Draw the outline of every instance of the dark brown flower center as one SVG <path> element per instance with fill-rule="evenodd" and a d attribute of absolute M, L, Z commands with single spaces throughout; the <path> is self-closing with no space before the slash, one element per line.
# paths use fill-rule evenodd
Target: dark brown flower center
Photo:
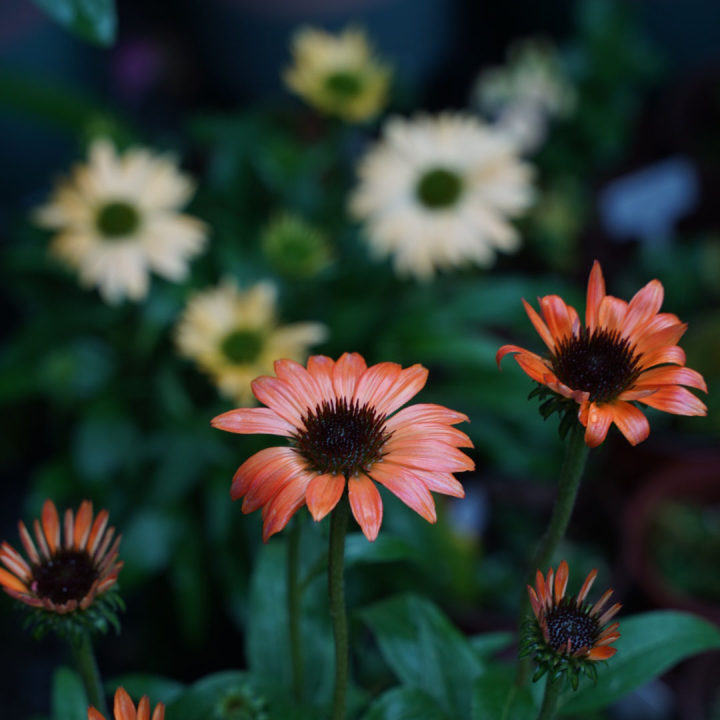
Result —
<path fill-rule="evenodd" d="M 567 650 L 569 640 L 571 653 L 583 648 L 592 648 L 599 634 L 599 627 L 596 619 L 577 607 L 574 600 L 570 598 L 551 610 L 545 617 L 545 623 L 548 634 L 548 641 L 553 650 L 558 651 Z"/>
<path fill-rule="evenodd" d="M 380 416 L 374 407 L 342 398 L 329 403 L 325 401 L 302 418 L 306 431 L 298 432 L 294 438 L 295 446 L 306 461 L 310 469 L 315 472 L 336 474 L 341 473 L 348 477 L 352 476 L 359 472 L 368 472 L 373 463 L 382 458 L 382 449 L 389 436 L 385 428 L 385 416 Z"/>
<path fill-rule="evenodd" d="M 87 595 L 98 576 L 97 568 L 86 551 L 68 550 L 60 550 L 49 559 L 32 568 L 33 582 L 33 589 L 39 597 L 48 599 L 55 604 L 63 604 L 73 600 L 79 601 Z"/>
<path fill-rule="evenodd" d="M 557 351 L 551 359 L 554 372 L 560 381 L 572 389 L 585 391 L 590 394 L 590 402 L 608 402 L 632 385 L 639 373 L 639 356 L 626 338 L 621 337 L 620 332 L 599 328 L 591 333 L 584 327 L 579 335 L 574 335 L 561 341 L 557 346 Z"/>

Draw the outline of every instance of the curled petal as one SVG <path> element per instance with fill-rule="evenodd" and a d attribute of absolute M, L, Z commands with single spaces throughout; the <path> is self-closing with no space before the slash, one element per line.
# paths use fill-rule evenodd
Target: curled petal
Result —
<path fill-rule="evenodd" d="M 599 446 L 605 439 L 613 418 L 613 413 L 611 408 L 607 405 L 599 405 L 592 403 L 588 407 L 585 437 L 585 441 L 588 446 L 592 448 Z"/>

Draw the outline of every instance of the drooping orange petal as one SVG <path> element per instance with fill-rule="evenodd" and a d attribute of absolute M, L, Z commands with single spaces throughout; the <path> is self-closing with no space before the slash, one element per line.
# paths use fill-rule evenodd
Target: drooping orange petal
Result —
<path fill-rule="evenodd" d="M 296 451 L 290 447 L 270 447 L 257 452 L 240 465 L 233 478 L 231 489 L 231 499 L 236 500 L 245 495 L 253 484 L 262 483 L 266 477 L 283 467 L 290 468 L 296 457 Z"/>
<path fill-rule="evenodd" d="M 0 568 L 0 584 L 4 587 L 20 593 L 29 593 L 29 588 L 18 577 L 2 568 Z"/>
<path fill-rule="evenodd" d="M 640 388 L 648 386 L 663 385 L 680 385 L 697 388 L 707 393 L 707 386 L 703 377 L 699 372 L 686 367 L 668 367 L 656 368 L 643 372 L 633 385 Z"/>
<path fill-rule="evenodd" d="M 545 384 L 558 382 L 558 379 L 554 373 L 548 366 L 545 361 L 531 353 L 515 354 L 514 359 L 527 375 L 537 382 Z"/>
<path fill-rule="evenodd" d="M 323 474 L 315 476 L 309 484 L 306 491 L 306 502 L 309 510 L 313 518 L 316 522 L 320 520 L 333 510 L 342 496 L 345 486 L 345 477 L 341 474 Z"/>
<path fill-rule="evenodd" d="M 600 647 L 595 647 L 590 650 L 587 656 L 588 660 L 597 661 L 606 660 L 613 656 L 617 651 L 617 649 L 612 647 L 606 646 L 598 646 Z"/>
<path fill-rule="evenodd" d="M 322 394 L 324 400 L 329 403 L 336 397 L 332 380 L 335 361 L 326 356 L 320 355 L 314 355 L 309 358 L 307 364 L 308 371 L 315 379 Z"/>
<path fill-rule="evenodd" d="M 348 482 L 349 501 L 353 515 L 358 523 L 367 539 L 372 542 L 376 539 L 382 522 L 383 508 L 381 497 L 377 488 L 370 478 L 361 473 L 358 477 L 351 477 Z"/>
<path fill-rule="evenodd" d="M 559 603 L 564 597 L 568 581 L 569 569 L 567 562 L 563 560 L 558 567 L 555 579 L 554 590 L 555 603 Z"/>
<path fill-rule="evenodd" d="M 251 386 L 253 393 L 258 400 L 266 405 L 278 415 L 283 418 L 294 427 L 304 429 L 302 418 L 306 413 L 308 408 L 297 396 L 293 389 L 286 382 L 274 377 L 261 376 L 252 381 Z"/>
<path fill-rule="evenodd" d="M 349 401 L 353 396 L 357 382 L 362 374 L 368 368 L 364 359 L 359 353 L 344 353 L 335 364 L 333 371 L 333 384 L 336 396 L 339 398 L 345 398 Z"/>
<path fill-rule="evenodd" d="M 522 301 L 526 312 L 531 322 L 545 344 L 552 353 L 555 349 L 555 343 L 551 333 L 546 324 L 540 316 L 523 297 Z"/>
<path fill-rule="evenodd" d="M 708 413 L 705 404 L 689 391 L 684 388 L 676 386 L 662 386 L 655 392 L 647 397 L 641 398 L 637 401 L 663 411 L 679 415 L 698 416 L 704 416 Z"/>
<path fill-rule="evenodd" d="M 262 475 L 258 474 L 245 495 L 242 505 L 242 512 L 247 514 L 254 511 L 268 503 L 289 484 L 296 482 L 297 478 L 305 474 L 306 470 L 298 461 L 291 461 L 278 467 L 269 474 L 261 471 Z"/>
<path fill-rule="evenodd" d="M 606 295 L 601 302 L 598 313 L 598 326 L 604 328 L 611 332 L 617 331 L 622 332 L 627 311 L 627 303 L 615 297 Z"/>
<path fill-rule="evenodd" d="M 586 429 L 584 438 L 587 445 L 592 448 L 599 446 L 605 439 L 613 418 L 612 410 L 610 406 L 591 403 L 588 408 Z"/>
<path fill-rule="evenodd" d="M 573 334 L 574 329 L 579 329 L 577 320 L 577 313 L 568 306 L 560 296 L 556 295 L 550 295 L 540 298 L 540 304 L 543 316 L 553 338 L 557 341 L 568 337 Z"/>
<path fill-rule="evenodd" d="M 373 464 L 370 475 L 373 480 L 383 485 L 413 510 L 433 524 L 437 519 L 434 501 L 429 491 L 421 480 L 414 475 L 412 469 L 384 461 Z"/>
<path fill-rule="evenodd" d="M 598 573 L 597 569 L 593 569 L 588 575 L 585 580 L 577 597 L 577 603 L 579 604 L 583 603 L 596 578 Z"/>
<path fill-rule="evenodd" d="M 60 522 L 56 507 L 52 501 L 48 499 L 43 505 L 41 516 L 42 520 L 42 526 L 47 543 L 51 554 L 54 554 L 59 547 L 60 543 Z"/>
<path fill-rule="evenodd" d="M 417 364 L 401 370 L 392 388 L 388 391 L 387 395 L 378 401 L 376 408 L 379 414 L 390 414 L 401 407 L 413 397 L 425 386 L 428 375 L 428 370 L 419 364 Z"/>
<path fill-rule="evenodd" d="M 85 499 L 81 504 L 76 515 L 74 532 L 73 545 L 74 549 L 84 549 L 90 532 L 93 514 L 92 503 Z"/>
<path fill-rule="evenodd" d="M 114 698 L 114 710 L 115 720 L 136 720 L 136 714 L 135 707 L 130 697 L 123 687 L 119 687 L 116 691 Z"/>
<path fill-rule="evenodd" d="M 287 524 L 290 519 L 305 503 L 306 490 L 309 483 L 313 478 L 312 474 L 306 472 L 294 478 L 273 498 L 271 502 L 263 507 L 263 542 L 267 541 L 272 535 L 282 530 Z"/>
<path fill-rule="evenodd" d="M 601 303 L 605 295 L 605 284 L 600 263 L 595 259 L 589 278 L 587 291 L 586 312 L 586 325 L 590 332 L 594 331 L 598 324 L 598 314 Z"/>
<path fill-rule="evenodd" d="M 360 377 L 355 388 L 354 397 L 360 406 L 367 404 L 374 407 L 385 397 L 394 385 L 402 369 L 398 363 L 384 362 L 369 367 Z"/>
<path fill-rule="evenodd" d="M 650 430 L 649 422 L 640 409 L 626 402 L 617 401 L 610 404 L 612 414 L 612 418 L 614 422 L 628 441 L 634 446 L 643 441 L 649 436 Z"/>
<path fill-rule="evenodd" d="M 307 408 L 312 409 L 321 404 L 324 399 L 323 391 L 312 375 L 301 365 L 295 361 L 287 359 L 275 360 L 274 367 L 277 376 L 281 379 L 289 384 Z"/>
<path fill-rule="evenodd" d="M 279 416 L 274 410 L 267 408 L 239 408 L 214 417 L 211 421 L 212 426 L 225 431 L 242 434 L 265 434 L 285 436 L 291 436 L 296 428 L 285 419 Z"/>
<path fill-rule="evenodd" d="M 662 284 L 657 280 L 652 280 L 634 295 L 628 306 L 624 324 L 623 333 L 624 337 L 629 337 L 636 329 L 648 321 L 658 313 L 663 301 L 664 291 Z"/>
<path fill-rule="evenodd" d="M 510 344 L 506 344 L 499 349 L 496 354 L 496 362 L 499 369 L 501 369 L 501 362 L 504 357 L 508 354 L 515 353 L 520 353 L 525 354 L 532 355 L 539 358 L 540 357 L 522 347 L 515 345 Z"/>

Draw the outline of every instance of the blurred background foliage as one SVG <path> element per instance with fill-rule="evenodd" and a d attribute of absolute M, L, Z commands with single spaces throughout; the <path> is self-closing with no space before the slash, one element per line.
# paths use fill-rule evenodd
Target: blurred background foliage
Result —
<path fill-rule="evenodd" d="M 190 294 L 230 275 L 243 287 L 265 278 L 278 284 L 281 322 L 316 320 L 328 325 L 328 341 L 315 349 L 331 356 L 356 349 L 371 362 L 423 363 L 431 377 L 420 398 L 468 413 L 477 471 L 462 478 L 469 496 L 462 502 L 439 500 L 440 521 L 432 528 L 389 495 L 380 539 L 370 546 L 358 534 L 349 537 L 349 607 L 362 608 L 408 589 L 434 599 L 466 633 L 512 629 L 526 561 L 549 513 L 561 448 L 554 421 L 543 422 L 527 398 L 532 384 L 513 362 L 497 371 L 494 352 L 505 342 L 539 346 L 519 300 L 556 292 L 579 308 L 591 260 L 601 259 L 611 293 L 626 298 L 653 276 L 662 279 L 666 292 L 665 308 L 690 324 L 684 343 L 689 365 L 704 374 L 710 388 L 709 417 L 687 419 L 651 412 L 652 435 L 634 450 L 616 433 L 595 453 L 565 548 L 571 567 L 597 567 L 630 611 L 670 605 L 681 595 L 701 601 L 703 615 L 719 620 L 720 499 L 716 473 L 706 474 L 702 491 L 664 495 L 654 476 L 671 468 L 680 486 L 700 462 L 717 469 L 720 410 L 712 398 L 720 376 L 720 217 L 716 200 L 720 181 L 720 58 L 708 28 L 718 26 L 718 7 L 712 2 L 673 3 L 584 0 L 526 5 L 521 13 L 502 3 L 382 0 L 353 3 L 175 3 L 118 3 L 117 38 L 105 27 L 102 50 L 65 33 L 25 0 L 9 0 L 0 10 L 0 180 L 2 247 L 0 283 L 5 339 L 0 356 L 4 490 L 0 518 L 3 537 L 14 542 L 16 520 L 34 518 L 46 496 L 64 508 L 90 497 L 123 533 L 121 587 L 127 606 L 121 635 L 99 641 L 99 659 L 107 675 L 156 672 L 184 683 L 228 667 L 284 676 L 282 536 L 262 547 L 258 514 L 244 517 L 228 497 L 232 472 L 267 439 L 232 436 L 210 429 L 209 419 L 233 406 L 174 348 L 173 329 Z M 425 284 L 396 278 L 389 264 L 370 258 L 359 227 L 347 219 L 347 194 L 355 180 L 354 166 L 381 123 L 350 126 L 319 116 L 280 86 L 291 31 L 303 20 L 335 30 L 350 21 L 363 26 L 396 73 L 389 112 L 468 108 L 474 78 L 482 69 L 502 64 L 510 44 L 531 34 L 552 37 L 577 100 L 573 113 L 552 122 L 545 143 L 532 155 L 539 197 L 519 226 L 524 246 L 489 269 L 448 272 Z M 176 285 L 154 276 L 146 301 L 108 306 L 47 255 L 48 234 L 29 223 L 29 212 L 47 197 L 52 179 L 82 157 L 91 138 L 105 134 L 122 148 L 139 144 L 174 153 L 199 184 L 188 211 L 211 226 L 209 249 L 194 261 L 189 279 Z M 678 154 L 690 162 L 700 187 L 691 209 L 668 224 L 666 236 L 613 234 L 598 199 L 614 180 Z M 50 638 L 37 647 L 24 638 L 9 599 L 0 599 L 7 717 L 46 713 L 52 668 L 62 651 Z M 697 718 L 717 702 L 717 657 L 708 655 L 674 671 L 655 693 L 669 693 L 673 715 L 653 714 L 652 702 L 634 695 L 612 717 Z M 303 564 L 308 577 L 306 635 L 309 657 L 327 658 L 331 649 L 321 569 L 326 523 L 313 527 L 303 510 Z M 357 663 L 356 708 L 392 680 L 358 614 L 352 617 Z M 290 214 L 319 233 L 311 259 L 272 242 L 272 227 Z M 318 672 L 308 683 L 329 688 L 323 662 L 307 663 Z M 671 589 L 664 594 L 647 581 L 648 563 L 654 579 Z M 154 683 L 169 701 L 178 687 Z M 645 495 L 652 512 L 632 514 Z M 72 693 L 72 682 L 55 677 L 57 688 Z M 641 516 L 648 532 L 632 532 Z"/>

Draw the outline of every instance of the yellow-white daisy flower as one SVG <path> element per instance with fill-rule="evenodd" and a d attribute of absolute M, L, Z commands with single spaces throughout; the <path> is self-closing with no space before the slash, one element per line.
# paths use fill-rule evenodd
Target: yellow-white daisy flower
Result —
<path fill-rule="evenodd" d="M 284 79 L 288 87 L 317 109 L 325 113 L 338 116 L 347 122 L 362 122 L 377 115 L 386 102 L 390 77 L 390 69 L 376 60 L 364 32 L 359 29 L 348 28 L 337 36 L 315 28 L 302 28 L 293 35 L 292 46 L 293 65 L 285 71 Z"/>
<path fill-rule="evenodd" d="M 532 201 L 531 168 L 519 159 L 515 147 L 506 137 L 490 128 L 473 116 L 458 114 L 442 114 L 438 116 L 423 115 L 412 119 L 394 118 L 386 123 L 381 140 L 367 153 L 358 168 L 360 182 L 350 198 L 350 212 L 365 223 L 368 241 L 378 256 L 392 256 L 396 273 L 426 280 L 439 270 L 471 263 L 486 267 L 493 262 L 496 250 L 513 251 L 519 246 L 519 236 L 508 220 L 522 213 Z"/>
<path fill-rule="evenodd" d="M 146 149 L 136 148 L 119 154 L 108 139 L 97 139 L 90 145 L 88 163 L 76 165 L 69 177 L 58 183 L 48 203 L 35 211 L 34 218 L 40 226 L 59 231 L 49 247 L 52 253 L 78 272 L 81 284 L 90 287 L 96 286 L 105 300 L 114 304 L 126 297 L 136 301 L 144 298 L 148 291 L 150 270 L 172 281 L 181 281 L 187 274 L 189 260 L 204 248 L 207 235 L 206 225 L 195 218 L 179 213 L 178 209 L 187 203 L 194 191 L 194 184 L 188 176 L 178 171 L 176 163 L 169 157 L 157 155 Z"/>
<path fill-rule="evenodd" d="M 276 291 L 273 285 L 262 282 L 241 293 L 234 281 L 226 279 L 220 285 L 198 293 L 191 298 L 183 312 L 176 329 L 177 347 L 182 355 L 194 360 L 201 369 L 209 374 L 221 393 L 242 405 L 255 403 L 249 383 L 258 376 L 273 373 L 273 362 L 281 357 L 304 363 L 310 346 L 324 341 L 327 335 L 326 327 L 322 324 L 309 322 L 278 326 L 276 319 Z"/>

